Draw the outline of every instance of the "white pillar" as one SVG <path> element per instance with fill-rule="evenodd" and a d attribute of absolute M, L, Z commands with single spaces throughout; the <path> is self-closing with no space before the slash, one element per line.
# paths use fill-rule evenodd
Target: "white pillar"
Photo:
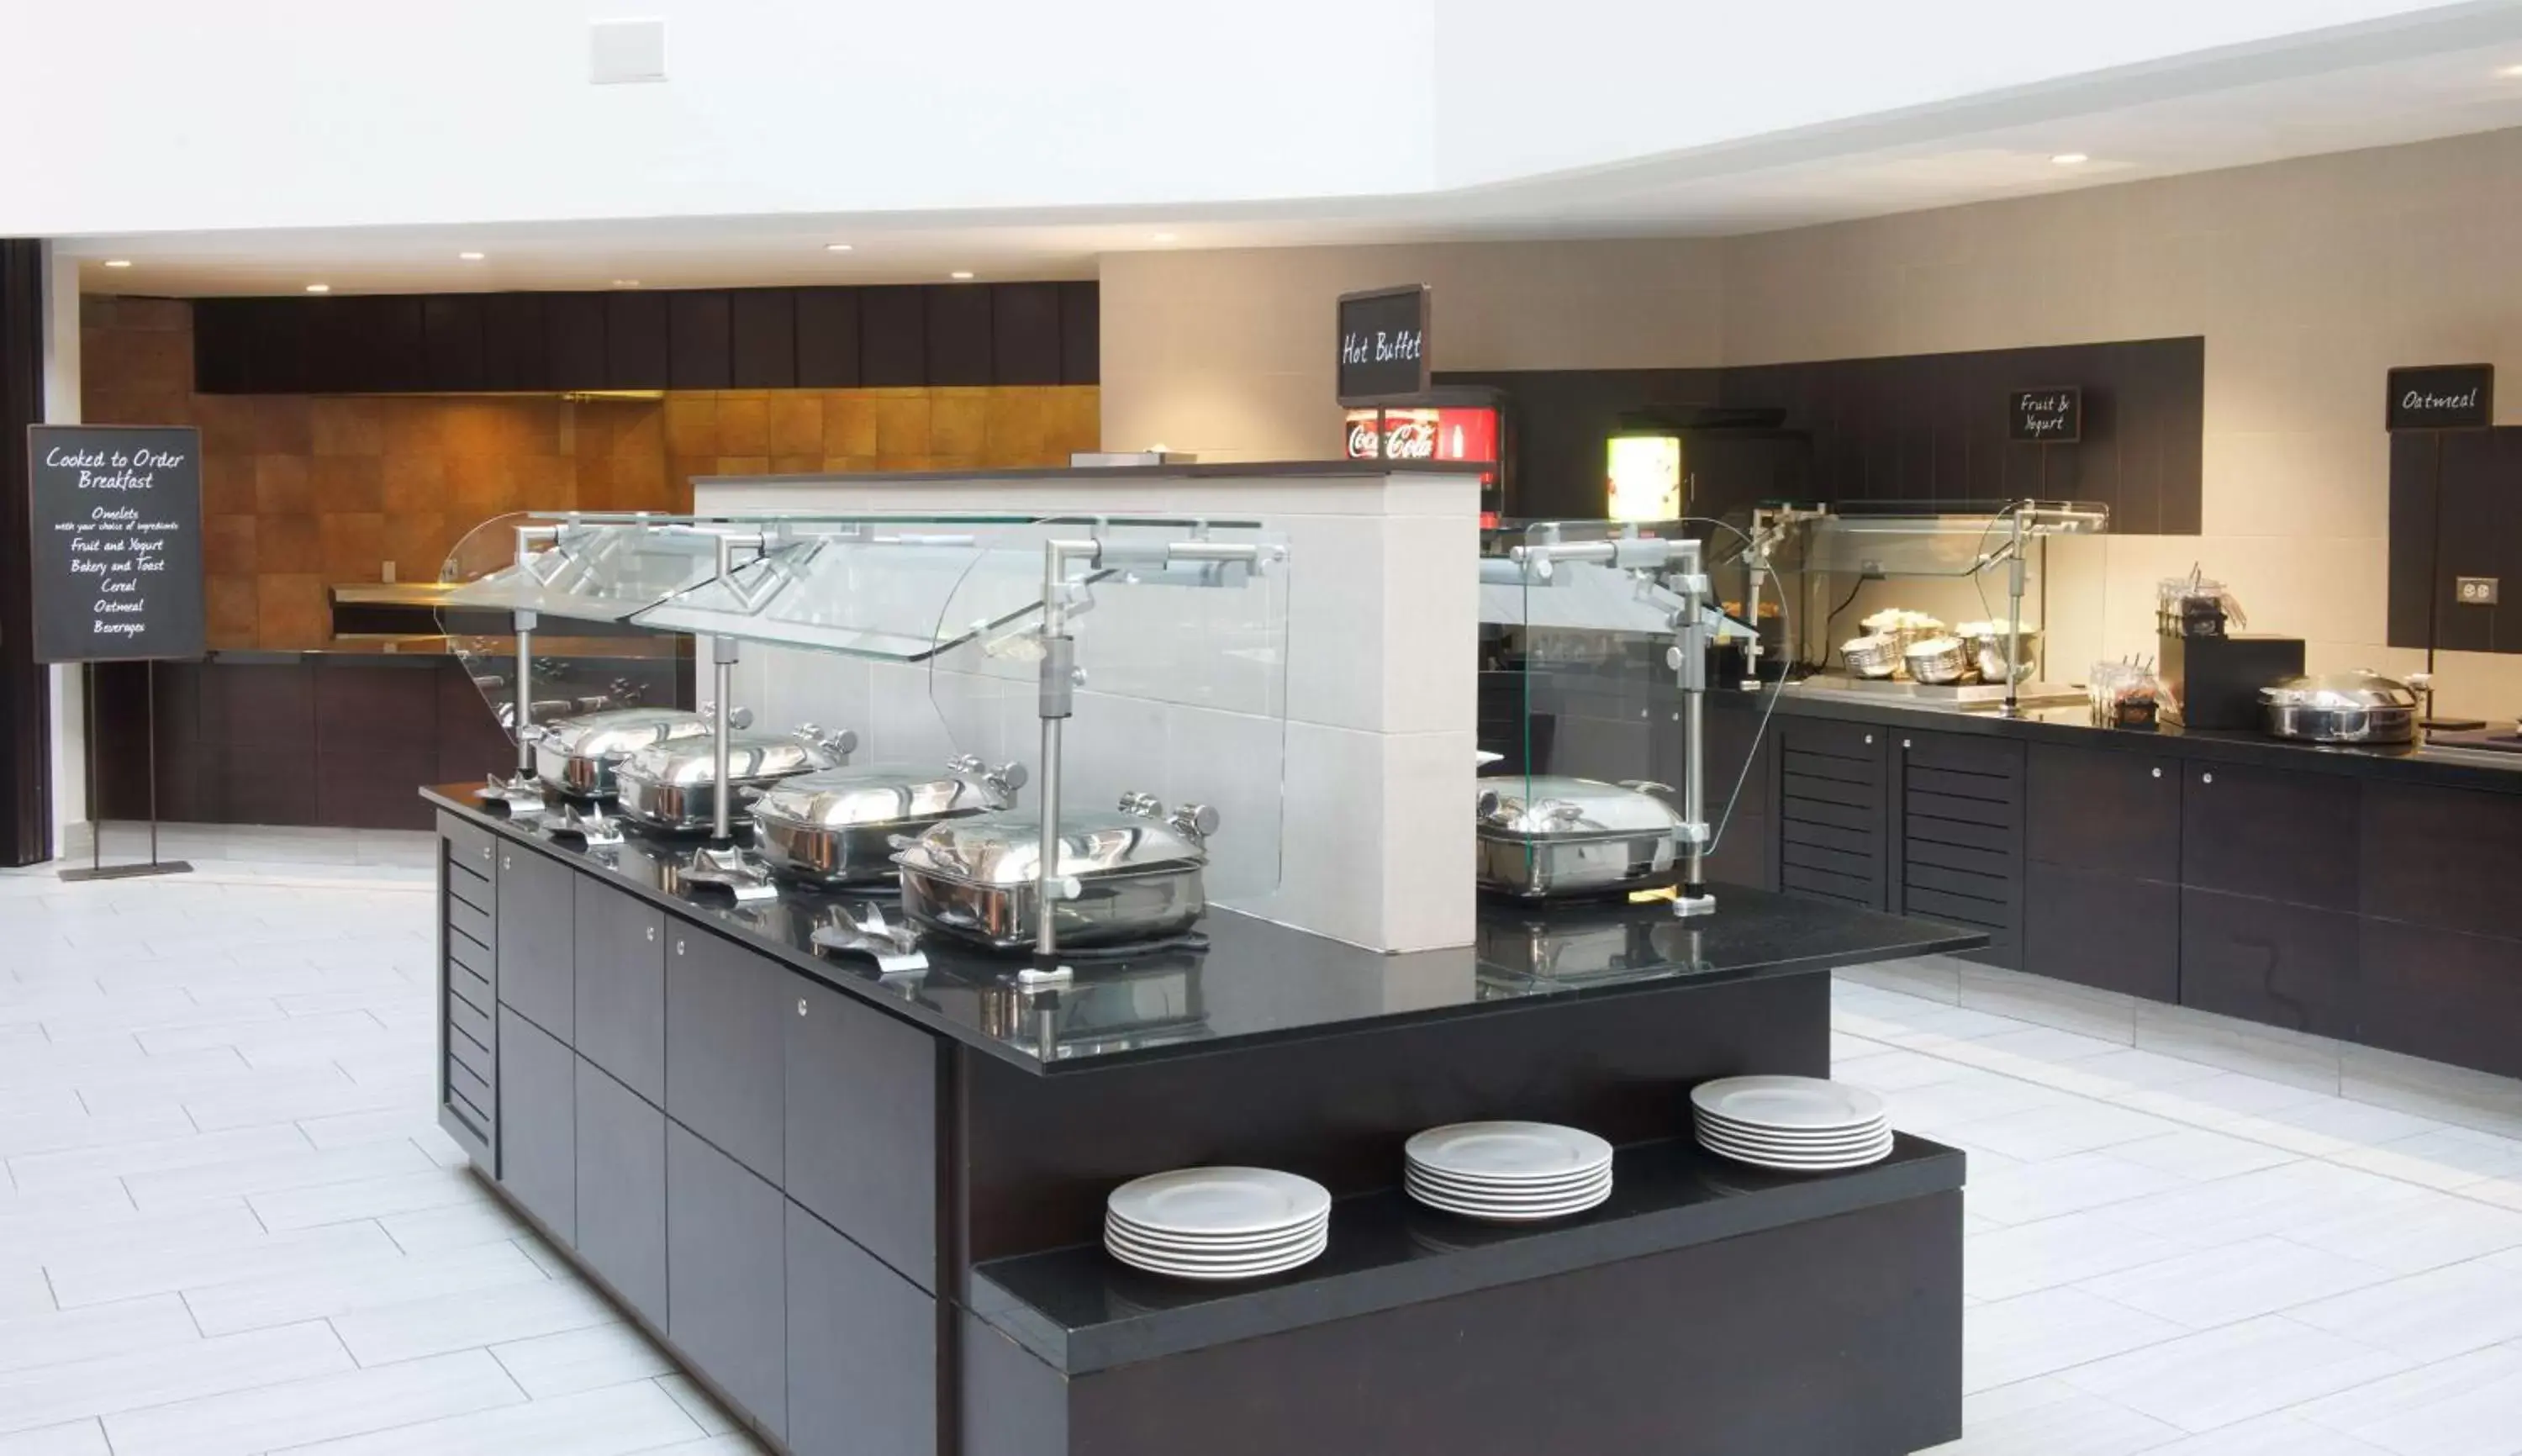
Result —
<path fill-rule="evenodd" d="M 56 244 L 44 244 L 46 283 L 44 317 L 44 421 L 70 425 L 81 422 L 80 301 L 77 260 L 59 252 Z M 50 669 L 51 794 L 54 855 L 67 854 L 69 832 L 86 820 L 86 744 L 81 667 L 57 666 Z"/>

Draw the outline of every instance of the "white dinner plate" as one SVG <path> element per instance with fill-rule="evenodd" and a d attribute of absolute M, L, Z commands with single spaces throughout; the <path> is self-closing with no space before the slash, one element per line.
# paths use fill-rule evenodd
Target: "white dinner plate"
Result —
<path fill-rule="evenodd" d="M 1321 1256 L 1328 1245 L 1327 1233 L 1323 1240 L 1272 1260 L 1234 1265 L 1196 1264 L 1143 1254 L 1125 1246 L 1105 1245 L 1109 1254 L 1122 1263 L 1152 1273 L 1191 1280 L 1219 1281 L 1260 1278 L 1299 1268 Z"/>
<path fill-rule="evenodd" d="M 1694 1088 L 1690 1096 L 1695 1108 L 1730 1122 L 1759 1128 L 1812 1132 L 1856 1131 L 1884 1119 L 1888 1109 L 1880 1097 L 1863 1089 L 1813 1078 L 1783 1076 L 1752 1076 L 1715 1080 Z"/>
<path fill-rule="evenodd" d="M 1723 1138 L 1736 1138 L 1744 1143 L 1775 1143 L 1783 1149 L 1849 1149 L 1862 1143 L 1873 1143 L 1892 1129 L 1889 1123 L 1875 1123 L 1848 1133 L 1779 1133 L 1771 1128 L 1747 1128 L 1739 1123 L 1727 1123 L 1719 1118 L 1697 1118 L 1700 1131 Z"/>
<path fill-rule="evenodd" d="M 1404 1151 L 1409 1163 L 1487 1184 L 1553 1182 L 1587 1173 L 1612 1162 L 1614 1149 L 1605 1140 L 1577 1129 L 1543 1123 L 1502 1121 L 1460 1124 L 1428 1130 L 1410 1138 Z"/>
<path fill-rule="evenodd" d="M 1798 1171 L 1828 1171 L 1866 1166 L 1887 1156 L 1892 1149 L 1892 1141 L 1887 1137 L 1878 1145 L 1855 1152 L 1821 1156 L 1800 1156 L 1777 1153 L 1703 1140 L 1703 1147 L 1719 1155 L 1751 1165 Z"/>
<path fill-rule="evenodd" d="M 1562 1184 L 1541 1185 L 1486 1185 L 1437 1175 L 1413 1166 L 1406 1173 L 1406 1180 L 1410 1185 L 1424 1187 L 1436 1192 L 1471 1198 L 1493 1198 L 1513 1201 L 1553 1201 L 1597 1192 L 1612 1183 L 1612 1171 L 1608 1168 L 1599 1173 Z"/>
<path fill-rule="evenodd" d="M 1510 1205 L 1458 1200 L 1413 1188 L 1410 1197 L 1428 1207 L 1468 1217 L 1499 1222 L 1531 1222 L 1570 1216 L 1597 1207 L 1609 1198 L 1611 1191 L 1608 1187 L 1599 1193 L 1558 1204 L 1542 1205 Z"/>
<path fill-rule="evenodd" d="M 1314 1181 L 1275 1170 L 1239 1167 L 1206 1167 L 1176 1170 L 1141 1178 L 1114 1190 L 1107 1198 L 1107 1212 L 1127 1223 L 1144 1230 L 1198 1236 L 1274 1235 L 1297 1229 L 1327 1216 L 1332 1202 L 1327 1190 Z"/>
<path fill-rule="evenodd" d="M 1107 1229 L 1104 1238 L 1106 1248 L 1125 1251 L 1147 1262 L 1172 1264 L 1179 1263 L 1187 1267 L 1237 1268 L 1271 1265 L 1289 1257 L 1319 1251 L 1327 1243 L 1329 1230 L 1318 1230 L 1282 1247 L 1263 1250 L 1234 1251 L 1191 1250 L 1151 1245 Z"/>
<path fill-rule="evenodd" d="M 1107 1219 L 1104 1238 L 1111 1242 L 1126 1242 L 1148 1253 L 1159 1255 L 1177 1253 L 1194 1257 L 1267 1259 L 1323 1238 L 1328 1230 L 1325 1224 L 1310 1225 L 1284 1236 L 1264 1241 L 1209 1241 L 1174 1238 L 1144 1231 Z"/>

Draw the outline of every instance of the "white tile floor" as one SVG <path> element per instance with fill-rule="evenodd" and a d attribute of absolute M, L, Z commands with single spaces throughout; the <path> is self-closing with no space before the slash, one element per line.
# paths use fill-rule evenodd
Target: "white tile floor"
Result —
<path fill-rule="evenodd" d="M 46 869 L 0 877 L 0 1456 L 337 1456 L 754 1452 L 719 1412 L 470 1180 L 430 1117 L 429 840 L 300 833 L 170 835 L 203 870 L 181 878 L 65 887 Z M 1942 1456 L 2522 1456 L 2522 1085 L 1941 961 L 1864 968 L 1841 979 L 1836 1015 L 1840 1076 L 1886 1093 L 1899 1125 L 1969 1150 L 1965 1435 Z"/>

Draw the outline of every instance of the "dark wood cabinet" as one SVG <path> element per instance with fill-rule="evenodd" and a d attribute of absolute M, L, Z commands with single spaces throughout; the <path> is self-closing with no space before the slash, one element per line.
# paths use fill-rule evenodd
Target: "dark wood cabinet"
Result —
<path fill-rule="evenodd" d="M 793 1456 L 935 1456 L 938 1449 L 938 1301 L 792 1201 L 786 1205 L 787 1446 Z"/>
<path fill-rule="evenodd" d="M 806 984 L 768 960 L 719 936 L 672 920 L 666 975 L 666 1109 L 673 1118 L 774 1184 L 783 1180 L 785 1021 L 793 1016 L 794 991 Z"/>
<path fill-rule="evenodd" d="M 581 1056 L 576 1061 L 575 1158 L 576 1203 L 575 1249 L 636 1313 L 662 1327 L 668 1320 L 666 1120 L 661 1111 Z"/>
<path fill-rule="evenodd" d="M 1896 735 L 1897 793 L 1894 797 L 1897 854 L 1892 863 L 1892 904 L 1898 913 L 1988 931 L 1990 944 L 1969 958 L 2010 966 L 2020 963 L 2023 929 L 2024 802 L 2025 754 L 2022 743 L 1998 738 L 1903 730 Z"/>
<path fill-rule="evenodd" d="M 2185 886 L 2332 909 L 2353 910 L 2359 899 L 2359 780 L 2316 773 L 2189 763 L 2182 791 L 2181 880 Z"/>
<path fill-rule="evenodd" d="M 439 1123 L 484 1172 L 495 1176 L 497 1170 L 495 937 L 496 893 L 495 847 L 490 835 L 450 817 L 441 816 L 440 1008 Z"/>
<path fill-rule="evenodd" d="M 798 386 L 797 333 L 798 307 L 796 292 L 785 289 L 747 289 L 730 292 L 731 384 L 738 389 L 784 389 Z"/>
<path fill-rule="evenodd" d="M 924 290 L 914 286 L 883 286 L 861 289 L 858 298 L 858 318 L 861 349 L 860 385 L 868 388 L 907 387 L 928 384 L 930 380 L 926 352 L 928 336 Z"/>
<path fill-rule="evenodd" d="M 1061 384 L 1067 385 L 1091 385 L 1099 382 L 1099 291 L 1097 282 L 1063 282 L 1060 287 Z"/>
<path fill-rule="evenodd" d="M 2359 947 L 2361 997 L 2355 1039 L 2367 1045 L 2506 1076 L 2522 1075 L 2522 942 L 2368 917 L 2360 921 Z"/>
<path fill-rule="evenodd" d="M 2176 885 L 2032 861 L 2026 865 L 2023 968 L 2041 975 L 2165 1003 L 2179 1001 L 2181 954 L 2181 890 Z"/>
<path fill-rule="evenodd" d="M 2359 862 L 2360 909 L 2364 915 L 2424 926 L 2522 941 L 2522 797 L 2368 780 L 2363 786 Z"/>
<path fill-rule="evenodd" d="M 784 1188 L 790 1197 L 924 1289 L 937 1289 L 937 1206 L 934 1180 L 924 1174 L 934 1157 L 941 1053 L 936 1038 L 841 993 L 798 978 L 794 1008 L 786 1020 Z"/>
<path fill-rule="evenodd" d="M 985 286 L 971 285 L 929 289 L 925 296 L 926 357 L 928 383 L 944 387 L 984 387 L 992 383 L 992 294 Z"/>
<path fill-rule="evenodd" d="M 605 388 L 614 389 L 666 389 L 673 385 L 670 305 L 666 295 L 628 290 L 604 295 Z"/>
<path fill-rule="evenodd" d="M 785 1428 L 788 1354 L 785 1307 L 785 1201 L 775 1188 L 670 1119 L 667 1126 L 668 1333 L 677 1346 L 752 1418 L 777 1434 Z"/>
<path fill-rule="evenodd" d="M 2361 1000 L 2358 916 L 2348 912 L 2190 888 L 2181 892 L 2179 1004 L 2207 1011 L 2325 1036 L 2353 1038 Z"/>
<path fill-rule="evenodd" d="M 607 295 L 589 292 L 562 292 L 541 296 L 547 389 L 578 389 L 600 387 L 610 378 L 607 319 Z"/>
<path fill-rule="evenodd" d="M 2176 883 L 2180 879 L 2182 776 L 2178 761 L 2158 755 L 2034 743 L 2027 754 L 2027 857 L 2032 861 L 2100 875 Z"/>
<path fill-rule="evenodd" d="M 669 366 L 670 387 L 678 390 L 721 390 L 732 387 L 732 331 L 730 302 L 727 292 L 716 290 L 687 290 L 667 294 L 670 357 Z"/>
<path fill-rule="evenodd" d="M 862 378 L 859 290 L 836 287 L 800 289 L 795 292 L 795 362 L 797 386 L 812 389 L 843 389 L 859 387 Z"/>
<path fill-rule="evenodd" d="M 482 295 L 483 388 L 504 392 L 540 391 L 562 388 L 561 377 L 551 368 L 543 294 L 515 292 Z"/>
<path fill-rule="evenodd" d="M 499 1000 L 567 1045 L 574 1035 L 574 920 L 575 873 L 564 864 L 534 852 L 503 845 L 499 851 L 499 916 L 497 928 Z"/>
<path fill-rule="evenodd" d="M 1887 730 L 1864 726 L 1830 722 L 1788 723 L 1779 729 L 1780 809 L 1776 825 L 1777 884 L 1782 891 L 1881 911 L 1890 908 Z"/>
<path fill-rule="evenodd" d="M 665 1003 L 666 916 L 662 911 L 584 875 L 574 876 L 574 1048 L 647 1101 L 662 1106 L 666 1098 Z"/>
<path fill-rule="evenodd" d="M 500 1184 L 564 1245 L 574 1244 L 577 1206 L 575 1058 L 568 1048 L 504 1006 L 498 1017 Z"/>
<path fill-rule="evenodd" d="M 1061 383 L 1060 287 L 1057 283 L 991 284 L 992 382 L 1002 386 L 1048 386 Z"/>
<path fill-rule="evenodd" d="M 429 389 L 442 392 L 468 392 L 490 388 L 487 356 L 485 296 L 474 294 L 429 296 L 421 301 L 425 364 Z"/>

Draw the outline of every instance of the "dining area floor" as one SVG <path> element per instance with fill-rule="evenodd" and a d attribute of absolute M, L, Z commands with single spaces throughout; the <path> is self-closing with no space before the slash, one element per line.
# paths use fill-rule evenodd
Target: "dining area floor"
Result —
<path fill-rule="evenodd" d="M 664 1355 L 480 1186 L 433 1122 L 432 836 L 223 830 L 175 841 L 198 867 L 186 876 L 65 884 L 50 866 L 0 877 L 0 1456 L 731 1456 L 760 1449 Z M 1965 1436 L 1938 1456 L 2522 1456 L 2522 1085 L 1935 957 L 1844 972 L 1834 990 L 1835 1075 L 1887 1097 L 1894 1125 L 1966 1150 Z"/>

